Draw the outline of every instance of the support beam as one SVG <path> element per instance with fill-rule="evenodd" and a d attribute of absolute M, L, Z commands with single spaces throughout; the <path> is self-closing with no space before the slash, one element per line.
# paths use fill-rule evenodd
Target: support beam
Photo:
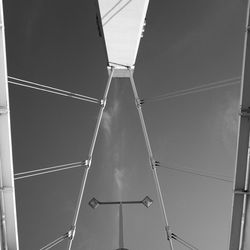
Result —
<path fill-rule="evenodd" d="M 123 231 L 123 214 L 122 207 L 122 203 L 120 203 L 119 208 L 119 249 L 123 249 L 124 247 Z"/>
<path fill-rule="evenodd" d="M 250 231 L 249 225 L 246 227 L 244 224 L 245 220 L 250 218 L 250 214 L 246 212 L 247 204 L 249 204 L 249 195 L 246 194 L 249 192 L 249 185 L 248 181 L 249 177 L 248 149 L 249 145 L 250 119 L 249 114 L 250 100 L 249 96 L 250 96 L 250 41 L 248 38 L 249 28 L 249 13 L 250 1 L 248 1 L 246 23 L 245 43 L 244 46 L 242 78 L 241 89 L 241 94 L 240 105 L 241 109 L 239 121 L 236 164 L 234 184 L 234 188 L 232 210 L 231 231 L 229 247 L 230 250 L 236 250 L 247 249 L 244 247 L 245 237 L 243 236 L 249 235 Z M 239 190 L 244 192 L 238 193 Z"/>
<path fill-rule="evenodd" d="M 94 133 L 90 147 L 89 151 L 88 158 L 86 165 L 86 168 L 83 176 L 77 202 L 76 206 L 73 220 L 72 224 L 72 228 L 76 229 L 76 226 L 82 201 L 83 195 L 84 192 L 87 179 L 89 170 L 91 166 L 93 153 L 94 153 L 94 150 L 100 126 L 108 95 L 111 83 L 113 77 L 114 69 L 115 68 L 111 67 L 108 79 L 101 104 Z M 72 244 L 74 237 L 74 235 L 70 240 L 68 246 L 68 250 L 71 250 Z"/>
<path fill-rule="evenodd" d="M 164 222 L 167 239 L 171 250 L 174 250 L 173 241 L 171 235 L 171 231 L 167 216 L 164 202 L 160 185 L 156 168 L 159 164 L 159 162 L 154 160 L 154 158 L 150 143 L 144 118 L 141 106 L 142 104 L 142 99 L 141 101 L 138 95 L 137 90 L 133 76 L 134 69 L 130 68 L 131 69 L 128 69 L 130 73 L 130 80 L 138 112 L 145 141 L 149 158 L 149 160 L 153 175 L 157 193 L 158 198 L 161 209 Z"/>
<path fill-rule="evenodd" d="M 0 198 L 0 218 L 0 227 L 1 235 L 0 242 L 1 246 L 0 249 L 7 250 L 7 249 L 14 250 L 19 249 L 18 242 L 17 222 L 16 215 L 15 193 L 13 171 L 12 147 L 11 138 L 10 113 L 9 115 L 9 98 L 8 89 L 7 72 L 6 51 L 5 44 L 4 23 L 3 8 L 3 4 L 2 0 L 0 0 L 0 67 L 0 105 L 1 109 L 0 116 L 0 187 L 1 191 Z"/>

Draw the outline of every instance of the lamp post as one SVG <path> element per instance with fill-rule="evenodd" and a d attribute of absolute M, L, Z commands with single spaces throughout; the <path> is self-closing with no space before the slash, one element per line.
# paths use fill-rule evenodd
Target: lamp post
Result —
<path fill-rule="evenodd" d="M 122 205 L 125 204 L 142 204 L 146 207 L 148 208 L 153 202 L 153 201 L 150 197 L 146 196 L 143 200 L 139 201 L 121 201 L 107 202 L 103 202 L 99 201 L 95 198 L 92 198 L 89 202 L 90 207 L 91 207 L 94 209 L 98 207 L 100 205 L 119 205 L 119 248 L 116 250 L 129 250 L 125 248 L 124 247 L 123 228 L 123 214 Z"/>

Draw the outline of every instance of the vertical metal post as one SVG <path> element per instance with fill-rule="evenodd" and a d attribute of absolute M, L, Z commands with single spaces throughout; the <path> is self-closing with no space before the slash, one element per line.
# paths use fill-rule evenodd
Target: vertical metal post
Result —
<path fill-rule="evenodd" d="M 86 167 L 82 181 L 78 198 L 75 212 L 72 225 L 73 235 L 70 240 L 68 244 L 68 249 L 70 250 L 72 245 L 76 228 L 77 220 L 78 220 L 79 212 L 85 187 L 89 169 L 90 169 L 92 160 L 92 157 L 96 141 L 100 125 L 104 110 L 106 103 L 106 101 L 109 90 L 113 75 L 114 71 L 114 68 L 112 67 L 110 72 L 106 86 L 101 104 L 101 107 L 98 116 L 96 126 L 95 128 L 93 137 L 90 148 L 87 162 Z"/>
<path fill-rule="evenodd" d="M 247 166 L 246 175 L 244 191 L 246 191 L 246 193 L 243 193 L 243 203 L 242 216 L 241 221 L 240 238 L 239 249 L 242 250 L 243 250 L 244 244 L 245 231 L 246 223 L 245 224 L 247 213 L 247 208 L 248 196 L 249 194 L 247 192 L 249 188 L 249 180 L 250 162 L 250 146 L 248 149 L 248 153 Z"/>
<path fill-rule="evenodd" d="M 6 48 L 5 44 L 4 21 L 3 6 L 3 2 L 4 1 L 0 0 L 0 193 L 1 191 L 0 198 L 0 215 L 1 245 L 1 249 L 4 250 L 10 249 L 13 250 L 19 249 L 18 242 L 17 222 L 16 215 L 15 192 L 14 184 L 13 167 L 12 151 L 11 130 L 10 120 L 9 105 L 9 95 L 8 90 L 7 71 Z"/>
<path fill-rule="evenodd" d="M 246 184 L 248 180 L 249 176 L 248 164 L 247 160 L 248 156 L 249 139 L 250 125 L 250 97 L 249 99 L 250 93 L 250 51 L 250 40 L 248 39 L 249 25 L 249 15 L 250 1 L 248 1 L 246 20 L 246 30 L 244 44 L 243 61 L 242 72 L 241 95 L 240 102 L 241 112 L 239 120 L 238 132 L 237 151 L 234 185 L 234 190 L 232 208 L 231 230 L 229 246 L 229 250 L 238 250 L 244 245 L 243 238 L 245 228 L 242 224 L 242 220 L 244 211 L 244 205 L 245 207 L 248 199 L 249 202 L 249 195 L 247 195 Z"/>
<path fill-rule="evenodd" d="M 119 249 L 123 249 L 124 247 L 123 231 L 123 214 L 122 207 L 122 203 L 120 203 L 119 208 Z"/>
<path fill-rule="evenodd" d="M 1 235 L 0 239 L 1 245 L 0 249 L 6 250 L 8 249 L 7 240 L 6 222 L 5 204 L 4 197 L 4 192 L 6 192 L 4 189 L 4 187 L 2 175 L 3 175 L 2 171 L 2 167 L 0 162 L 0 186 L 1 190 L 0 197 L 0 225 Z"/>
<path fill-rule="evenodd" d="M 133 76 L 133 69 L 129 68 L 130 74 L 130 78 L 131 84 L 133 91 L 136 104 L 143 132 L 149 157 L 150 165 L 151 165 L 154 179 L 157 192 L 158 198 L 162 213 L 165 224 L 165 228 L 170 247 L 171 250 L 173 250 L 174 249 L 171 235 L 170 227 L 169 225 L 165 207 L 160 186 L 156 169 L 156 163 L 154 159 L 149 139 L 144 119 L 140 101 L 137 91 Z"/>

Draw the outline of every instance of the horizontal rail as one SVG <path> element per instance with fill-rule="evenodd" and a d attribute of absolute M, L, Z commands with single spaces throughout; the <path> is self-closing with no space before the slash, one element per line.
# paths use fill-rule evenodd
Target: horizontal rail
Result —
<path fill-rule="evenodd" d="M 98 201 L 98 204 L 102 205 L 111 204 L 143 204 L 143 202 L 141 201 L 121 201 L 107 202 L 102 202 Z"/>

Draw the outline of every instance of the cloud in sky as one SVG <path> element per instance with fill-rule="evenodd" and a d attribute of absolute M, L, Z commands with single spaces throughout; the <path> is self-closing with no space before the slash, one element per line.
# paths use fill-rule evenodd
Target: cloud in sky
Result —
<path fill-rule="evenodd" d="M 108 135 L 108 138 L 111 134 L 111 128 L 112 120 L 112 116 L 109 111 L 104 111 L 102 119 L 102 127 L 107 137 Z"/>
<path fill-rule="evenodd" d="M 215 127 L 213 131 L 215 134 L 217 139 L 222 143 L 224 147 L 230 154 L 234 152 L 235 154 L 237 139 L 239 111 L 239 98 L 238 93 L 230 91 L 231 92 L 227 91 L 222 97 L 217 105 L 217 109 L 216 116 L 214 123 Z"/>
<path fill-rule="evenodd" d="M 124 168 L 122 169 L 115 168 L 114 171 L 115 184 L 116 184 L 118 194 L 118 198 L 121 199 L 122 197 L 123 184 L 124 182 L 125 170 Z"/>
<path fill-rule="evenodd" d="M 228 97 L 227 100 L 225 108 L 224 113 L 222 113 L 222 140 L 226 148 L 229 150 L 235 149 L 236 145 L 236 141 L 238 128 L 238 124 L 239 100 L 238 98 L 232 98 Z"/>
<path fill-rule="evenodd" d="M 101 122 L 102 127 L 105 137 L 106 142 L 109 142 L 112 135 L 112 127 L 114 127 L 114 120 L 117 116 L 119 112 L 120 108 L 120 104 L 118 99 L 116 98 L 115 98 L 112 104 L 108 109 L 103 112 L 102 123 Z"/>

